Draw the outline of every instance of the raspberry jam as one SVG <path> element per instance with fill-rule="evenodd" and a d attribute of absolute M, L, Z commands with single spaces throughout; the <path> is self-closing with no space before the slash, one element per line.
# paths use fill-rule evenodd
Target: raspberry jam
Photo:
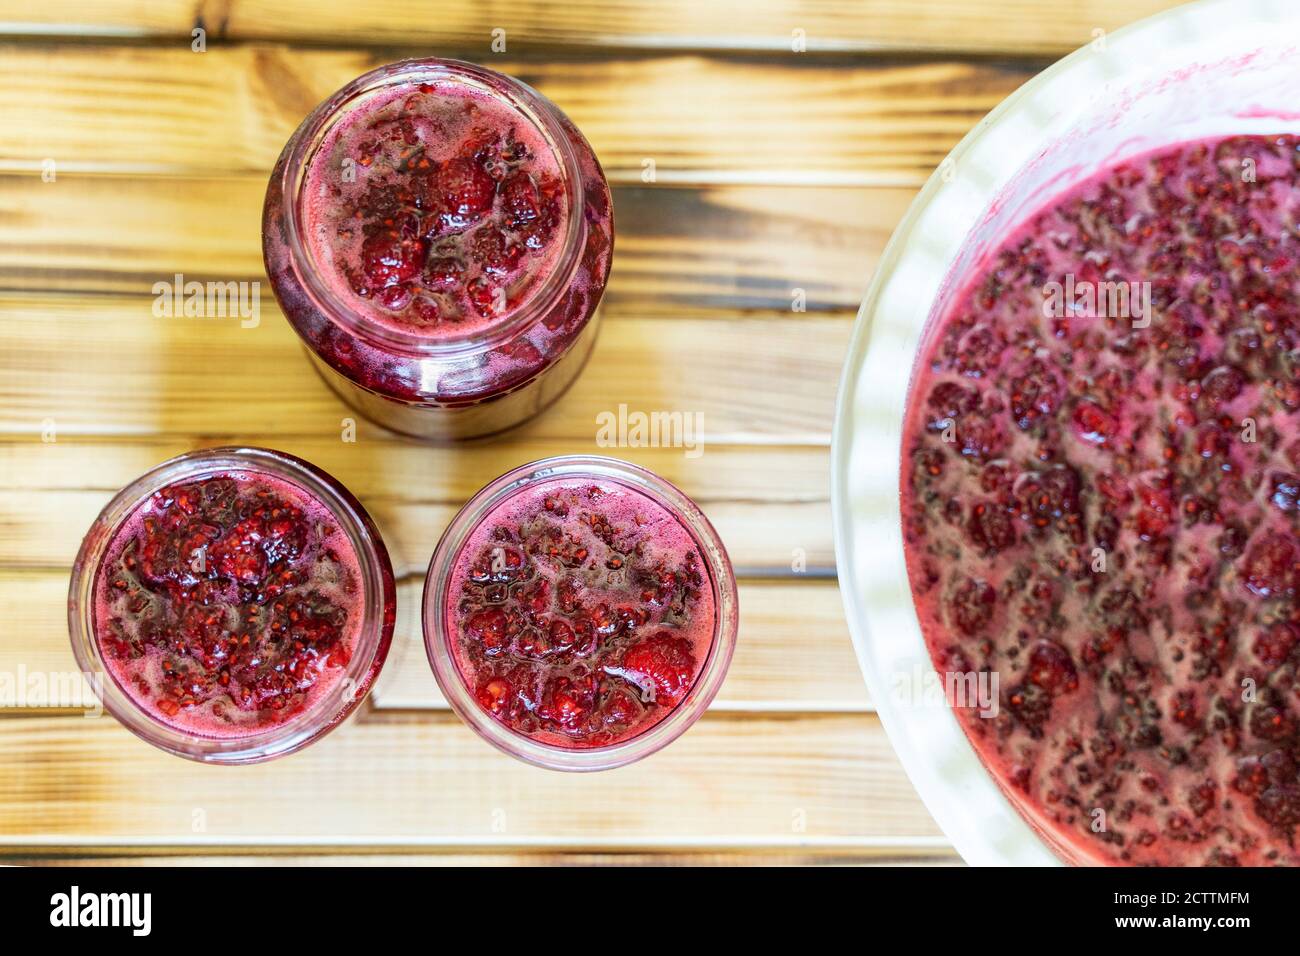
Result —
<path fill-rule="evenodd" d="M 687 498 L 659 494 L 657 478 L 616 462 L 614 470 L 548 475 L 519 484 L 472 510 L 479 513 L 462 531 L 453 526 L 434 559 L 425 608 L 438 601 L 438 615 L 426 632 L 437 674 L 453 704 L 459 696 L 474 710 L 474 719 L 544 750 L 585 751 L 613 748 L 650 734 L 685 706 L 701 712 L 720 681 L 734 636 L 734 587 L 719 541 Z"/>
<path fill-rule="evenodd" d="M 219 451 L 195 456 L 197 471 L 183 457 L 160 467 L 158 480 L 143 479 L 116 500 L 88 537 L 78 575 L 74 583 L 74 604 L 83 602 L 94 658 L 129 706 L 175 739 L 198 741 L 218 754 L 241 754 L 252 745 L 276 752 L 271 743 L 290 732 L 314 736 L 346 715 L 378 672 L 392 632 L 392 571 L 362 512 L 361 526 L 370 542 L 357 537 L 357 522 L 311 486 L 325 477 L 292 458 L 258 450 Z M 376 587 L 382 604 L 376 616 Z"/>
<path fill-rule="evenodd" d="M 509 77 L 456 61 L 416 60 L 385 67 L 361 77 L 320 106 L 289 141 L 271 178 L 264 213 L 264 254 L 277 299 L 329 383 L 360 411 L 393 430 L 431 439 L 472 437 L 508 428 L 537 413 L 571 384 L 594 342 L 596 312 L 608 274 L 613 239 L 609 189 L 588 143 L 553 104 Z"/>
<path fill-rule="evenodd" d="M 1066 858 L 1081 861 L 1142 864 L 1300 864 L 1300 703 L 1295 688 L 1300 659 L 1300 551 L 1296 536 L 1300 457 L 1300 137 L 1239 136 L 1178 145 L 1110 167 L 1050 202 L 999 243 L 963 281 L 931 330 L 913 377 L 904 432 L 901 502 L 906 556 L 918 616 L 936 667 L 942 673 L 993 672 L 1001 684 L 996 717 L 958 706 L 957 715 L 978 753 L 1011 798 Z M 1132 294 L 1127 307 L 1113 293 L 1123 282 Z"/>
<path fill-rule="evenodd" d="M 308 167 L 304 189 L 304 231 L 311 255 L 335 293 L 366 319 L 437 340 L 480 334 L 502 323 L 537 293 L 555 269 L 568 221 L 568 200 L 558 159 L 538 130 L 498 98 L 446 79 L 385 90 L 363 108 L 343 115 L 327 136 Z M 351 162 L 352 177 L 341 174 Z"/>

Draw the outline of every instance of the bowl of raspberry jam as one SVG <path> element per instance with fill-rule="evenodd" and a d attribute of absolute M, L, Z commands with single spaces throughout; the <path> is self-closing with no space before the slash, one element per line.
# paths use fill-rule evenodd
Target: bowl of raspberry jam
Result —
<path fill-rule="evenodd" d="M 832 466 L 838 568 L 851 630 L 880 718 L 921 797 L 967 861 L 980 864 L 1300 866 L 1300 715 L 1294 684 L 1300 665 L 1300 213 L 1300 84 L 1294 44 L 1300 13 L 1263 2 L 1208 2 L 1183 6 L 1117 33 L 1053 66 L 1020 89 L 962 142 L 925 187 L 892 239 L 862 307 L 840 394 Z"/>

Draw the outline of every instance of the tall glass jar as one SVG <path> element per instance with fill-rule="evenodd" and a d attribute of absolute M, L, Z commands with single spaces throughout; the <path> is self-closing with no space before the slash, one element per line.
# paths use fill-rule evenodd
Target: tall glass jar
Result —
<path fill-rule="evenodd" d="M 263 257 L 277 300 L 327 383 L 355 410 L 389 429 L 426 440 L 452 440 L 492 434 L 522 423 L 553 403 L 572 383 L 591 352 L 613 251 L 611 194 L 599 164 L 585 138 L 553 103 L 511 77 L 467 63 L 429 58 L 387 65 L 355 79 L 313 110 L 287 143 L 270 179 L 263 215 Z"/>

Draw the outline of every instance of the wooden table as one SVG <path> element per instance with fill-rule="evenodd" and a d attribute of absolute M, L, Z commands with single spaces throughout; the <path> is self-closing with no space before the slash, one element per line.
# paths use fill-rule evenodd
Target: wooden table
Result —
<path fill-rule="evenodd" d="M 1106 30 L 1173 4 L 1160 0 L 893 0 L 781 2 L 374 2 L 66 2 L 0 3 L 0 393 L 0 692 L 11 679 L 0 721 L 0 853 L 5 861 L 242 862 L 272 858 L 334 862 L 951 862 L 957 859 L 906 780 L 867 698 L 851 648 L 834 577 L 827 452 L 836 382 L 855 312 L 876 258 L 919 184 L 978 118 L 1049 61 Z M 589 136 L 614 186 L 618 240 L 604 326 L 594 359 L 572 392 L 546 415 L 504 441 L 450 450 L 422 447 L 362 424 L 355 445 L 339 440 L 345 410 L 313 373 L 263 281 L 259 219 L 267 173 L 288 135 L 313 105 L 350 78 L 382 62 L 430 53 L 472 59 L 523 78 L 557 102 Z M 64 615 L 68 570 L 83 533 L 111 493 L 158 461 L 191 448 L 234 442 L 273 445 L 319 463 L 353 489 L 381 523 L 401 579 L 399 624 L 388 666 L 365 708 L 337 733 L 291 758 L 251 768 L 207 768 L 157 752 L 112 721 L 13 691 L 13 681 L 74 671 Z M 679 448 L 617 451 L 665 475 L 701 502 L 727 543 L 741 578 L 742 631 L 729 679 L 709 713 L 673 747 L 633 767 L 585 777 L 533 769 L 494 752 L 447 711 L 426 663 L 416 624 L 422 573 L 445 522 L 477 488 L 510 466 L 547 455 L 595 450 L 596 416 L 625 402 L 631 410 L 703 413 L 705 453 L 688 459 Z M 262 280 L 262 324 L 247 330 L 235 319 L 154 318 L 152 286 L 179 273 L 196 280 Z M 492 53 L 493 31 L 504 29 L 506 52 Z M 207 51 L 193 52 L 193 29 L 202 28 Z"/>

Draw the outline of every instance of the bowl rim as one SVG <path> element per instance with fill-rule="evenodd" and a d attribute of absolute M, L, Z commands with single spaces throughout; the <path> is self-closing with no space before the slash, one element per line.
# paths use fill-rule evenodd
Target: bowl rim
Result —
<path fill-rule="evenodd" d="M 1030 112 L 1045 130 L 1085 115 L 1117 80 L 1130 89 L 1136 81 L 1170 74 L 1169 60 L 1150 52 L 1172 43 L 1194 46 L 1229 34 L 1261 37 L 1256 49 L 1268 49 L 1278 22 L 1300 23 L 1300 11 L 1273 0 L 1201 0 L 1161 12 L 1098 38 L 1041 71 L 1001 101 L 964 136 L 921 187 L 880 256 L 856 318 L 840 380 L 832 436 L 831 469 L 832 524 L 840 590 L 856 655 L 879 719 L 921 801 L 965 861 L 974 865 L 1062 865 L 1046 833 L 1037 830 L 1010 802 L 981 761 L 949 707 L 906 707 L 888 692 L 885 652 L 873 635 L 904 633 L 903 640 L 922 668 L 935 673 L 913 606 L 904 563 L 897 488 L 902 419 L 881 425 L 881 416 L 865 417 L 856 386 L 864 377 L 873 346 L 887 333 L 876 319 L 891 279 L 921 261 L 918 227 L 940 198 L 970 221 L 948 222 L 944 268 L 924 309 L 906 319 L 919 330 L 926 326 L 956 256 L 990 208 L 1005 197 L 1019 172 L 1033 159 L 1032 147 L 1013 163 L 1004 163 L 1008 175 L 995 181 L 964 185 L 966 197 L 953 188 L 951 170 L 1009 121 Z M 872 488 L 865 506 L 877 508 L 867 523 L 861 512 L 864 496 L 850 476 L 850 464 L 863 435 L 886 440 L 894 438 L 890 454 L 893 496 Z M 899 573 L 905 600 L 899 605 L 882 608 L 863 597 L 864 565 L 875 564 L 876 587 L 897 587 Z M 855 559 L 855 541 L 872 542 L 873 561 Z M 1219 59 L 1227 59 L 1237 48 L 1225 43 Z M 870 454 L 879 455 L 886 449 L 877 441 Z M 1037 145 L 1052 141 L 1041 133 Z M 880 570 L 892 576 L 881 584 Z"/>

